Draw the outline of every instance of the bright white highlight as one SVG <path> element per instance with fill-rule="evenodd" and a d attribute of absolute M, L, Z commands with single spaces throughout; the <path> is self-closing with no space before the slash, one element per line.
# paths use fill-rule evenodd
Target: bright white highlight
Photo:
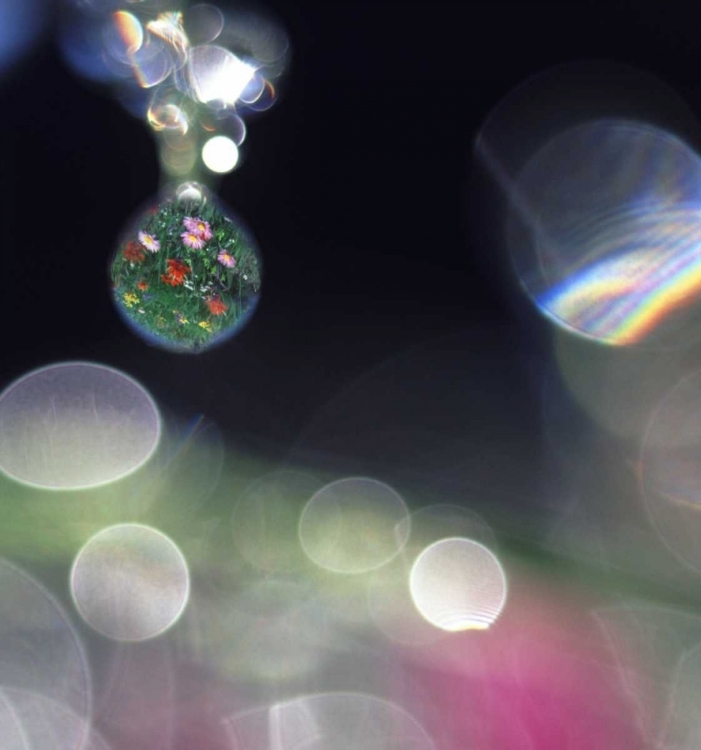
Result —
<path fill-rule="evenodd" d="M 410 589 L 415 605 L 423 617 L 437 628 L 452 632 L 474 629 L 486 629 L 498 618 L 505 604 L 507 591 L 506 577 L 500 563 L 493 553 L 480 543 L 465 538 L 453 537 L 436 542 L 425 549 L 416 560 L 410 573 Z"/>
<path fill-rule="evenodd" d="M 188 61 L 188 75 L 194 97 L 203 104 L 221 102 L 231 106 L 235 104 L 255 74 L 255 68 L 242 61 L 232 53 L 224 48 L 212 45 L 203 45 L 192 49 Z"/>
<path fill-rule="evenodd" d="M 149 459 L 158 445 L 161 429 L 160 416 L 152 399 L 141 385 L 114 369 L 90 363 L 78 362 L 55 365 L 32 372 L 9 386 L 0 396 L 0 469 L 12 478 L 27 485 L 50 489 L 76 490 L 104 485 L 133 473 Z"/>
<path fill-rule="evenodd" d="M 104 529 L 89 539 L 75 559 L 71 573 L 71 591 L 76 607 L 85 621 L 101 634 L 118 641 L 141 641 L 160 635 L 175 624 L 186 607 L 189 597 L 189 572 L 185 558 L 173 541 L 156 529 L 138 524 L 121 524 Z"/>
<path fill-rule="evenodd" d="M 207 168 L 213 172 L 223 174 L 232 171 L 237 165 L 239 158 L 239 151 L 237 146 L 232 140 L 225 136 L 215 136 L 207 141 L 203 147 L 202 152 L 202 159 Z"/>

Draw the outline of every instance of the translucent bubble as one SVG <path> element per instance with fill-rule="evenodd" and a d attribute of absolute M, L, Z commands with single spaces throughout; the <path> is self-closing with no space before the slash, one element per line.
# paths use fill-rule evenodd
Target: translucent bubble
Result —
<path fill-rule="evenodd" d="M 200 45 L 209 43 L 215 40 L 221 33 L 224 27 L 224 17 L 221 11 L 216 6 L 209 4 L 199 4 L 193 6 L 186 11 L 185 18 L 185 25 L 190 41 L 195 45 Z"/>
<path fill-rule="evenodd" d="M 126 61 L 141 48 L 144 42 L 144 33 L 142 25 L 134 15 L 125 11 L 117 11 L 112 15 L 113 25 L 105 27 L 105 45 L 107 53 L 119 60 Z"/>
<path fill-rule="evenodd" d="M 188 81 L 194 98 L 200 102 L 206 103 L 221 101 L 228 105 L 233 106 L 255 74 L 255 68 L 242 60 L 228 50 L 218 46 L 210 45 L 204 45 L 192 48 L 188 62 Z"/>
<path fill-rule="evenodd" d="M 207 140 L 202 149 L 202 159 L 205 165 L 213 172 L 223 174 L 232 171 L 236 166 L 239 160 L 239 151 L 234 141 L 225 136 L 216 136 Z"/>
<path fill-rule="evenodd" d="M 122 317 L 131 328 L 149 343 L 176 352 L 199 352 L 225 341 L 242 330 L 251 318 L 259 300 L 261 281 L 261 261 L 257 247 L 249 231 L 229 210 L 200 185 L 187 183 L 153 201 L 129 223 L 118 244 L 111 266 L 113 298 Z"/>
<path fill-rule="evenodd" d="M 140 468 L 152 455 L 158 444 L 160 433 L 160 417 L 153 401 L 144 388 L 123 373 L 100 365 L 79 362 L 54 365 L 30 373 L 9 386 L 0 396 L 0 469 L 13 479 L 28 485 L 50 489 L 81 489 L 99 486 L 123 478 Z"/>
<path fill-rule="evenodd" d="M 497 618 L 503 609 L 506 599 L 506 578 L 501 565 L 493 553 L 480 543 L 464 538 L 454 537 L 441 540 L 427 547 L 417 559 L 411 569 L 410 586 L 413 600 L 417 608 L 425 619 L 440 629 L 452 632 L 473 629 L 487 629 Z"/>
<path fill-rule="evenodd" d="M 249 56 L 265 65 L 268 71 L 275 69 L 278 75 L 283 70 L 289 54 L 289 39 L 282 25 L 270 15 L 263 15 L 258 9 L 254 12 L 242 9 L 229 9 L 226 15 L 226 23 L 219 42 L 238 54 Z"/>
<path fill-rule="evenodd" d="M 183 29 L 183 18 L 181 12 L 164 12 L 159 14 L 157 18 L 148 22 L 147 28 L 150 33 L 163 41 L 169 46 L 174 58 L 174 65 L 177 69 L 181 67 L 186 63 L 190 45 L 188 38 Z"/>
<path fill-rule="evenodd" d="M 368 572 L 389 562 L 402 548 L 407 541 L 410 529 L 407 522 L 408 510 L 402 498 L 389 486 L 375 480 L 366 478 L 348 478 L 331 483 L 315 494 L 306 505 L 299 523 L 299 535 L 303 549 L 313 562 L 325 569 L 333 572 L 351 574 Z"/>
<path fill-rule="evenodd" d="M 176 190 L 175 195 L 176 200 L 181 203 L 189 203 L 198 204 L 202 203 L 206 200 L 205 195 L 207 195 L 200 184 L 189 182 L 181 184 Z"/>
<path fill-rule="evenodd" d="M 434 742 L 416 719 L 403 708 L 386 700 L 360 693 L 332 692 L 303 696 L 233 716 L 225 721 L 234 750 L 266 750 L 273 747 L 282 750 L 326 750 L 332 748 L 336 750 L 435 750 Z"/>
<path fill-rule="evenodd" d="M 144 44 L 129 57 L 134 75 L 139 85 L 143 88 L 152 88 L 166 80 L 174 68 L 174 60 L 171 49 L 167 43 L 153 35 L 149 34 Z"/>
<path fill-rule="evenodd" d="M 189 571 L 184 557 L 174 542 L 157 530 L 138 524 L 119 524 L 102 530 L 88 540 L 75 559 L 70 576 L 71 592 L 78 610 L 85 621 L 101 634 L 118 641 L 142 641 L 158 636 L 175 624 L 186 607 L 189 596 Z"/>
<path fill-rule="evenodd" d="M 238 550 L 249 563 L 266 572 L 288 572 L 300 569 L 306 563 L 297 532 L 301 513 L 308 500 L 319 488 L 321 483 L 311 476 L 297 472 L 283 471 L 267 475 L 246 488 L 232 511 L 232 532 Z"/>
<path fill-rule="evenodd" d="M 193 593 L 194 598 L 183 624 L 184 629 L 189 627 L 184 646 L 191 652 L 195 647 L 198 660 L 228 679 L 252 681 L 278 685 L 284 681 L 296 680 L 313 676 L 327 657 L 330 645 L 327 623 L 315 602 L 308 587 L 298 583 L 270 578 L 237 591 L 219 588 L 208 595 L 201 589 Z"/>
<path fill-rule="evenodd" d="M 633 122 L 599 121 L 568 130 L 555 137 L 532 158 L 515 185 L 519 209 L 512 217 L 508 238 L 519 278 L 540 309 L 554 321 L 578 333 L 613 344 L 629 344 L 644 341 L 686 341 L 698 327 L 701 286 L 701 256 L 698 251 L 701 234 L 701 158 L 684 143 L 666 131 Z"/>
<path fill-rule="evenodd" d="M 85 721 L 90 719 L 92 704 L 90 676 L 85 650 L 74 628 L 60 606 L 44 588 L 28 575 L 4 560 L 0 560 L 0 676 L 3 694 L 19 723 L 28 734 L 31 728 L 26 725 L 26 719 L 12 698 L 10 690 L 38 696 L 72 710 L 82 721 L 78 734 L 81 739 L 85 733 Z M 1 746 L 6 735 L 0 735 Z"/>
<path fill-rule="evenodd" d="M 157 88 L 151 99 L 147 113 L 147 118 L 152 128 L 157 132 L 172 130 L 181 135 L 185 135 L 189 128 L 189 120 L 183 95 L 175 89 Z"/>

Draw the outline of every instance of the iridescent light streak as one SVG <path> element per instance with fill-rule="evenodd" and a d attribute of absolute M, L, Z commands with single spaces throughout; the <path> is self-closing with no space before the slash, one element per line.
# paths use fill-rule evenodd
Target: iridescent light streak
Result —
<path fill-rule="evenodd" d="M 696 300 L 701 294 L 701 209 L 695 208 L 653 209 L 641 217 L 639 208 L 628 212 L 605 232 L 599 231 L 590 243 L 596 246 L 597 256 L 611 256 L 569 276 L 538 297 L 538 303 L 547 314 L 583 333 L 619 345 L 638 342 L 653 331 L 658 324 L 672 313 Z"/>

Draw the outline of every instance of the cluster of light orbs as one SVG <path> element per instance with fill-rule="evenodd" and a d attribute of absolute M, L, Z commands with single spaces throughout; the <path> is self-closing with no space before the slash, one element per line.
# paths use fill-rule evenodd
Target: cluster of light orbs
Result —
<path fill-rule="evenodd" d="M 232 11 L 226 14 L 214 5 L 203 3 L 180 10 L 162 3 L 155 8 L 130 3 L 117 10 L 111 2 L 68 6 L 60 36 L 61 48 L 68 65 L 82 77 L 116 86 L 119 97 L 130 112 L 146 119 L 160 143 L 161 165 L 169 180 L 195 178 L 203 166 L 213 174 L 222 174 L 232 171 L 238 163 L 238 150 L 245 136 L 242 116 L 268 109 L 276 99 L 275 83 L 286 69 L 289 47 L 286 35 L 275 21 L 258 13 Z M 220 140 L 211 145 L 213 132 Z"/>
<path fill-rule="evenodd" d="M 270 108 L 277 97 L 275 82 L 283 75 L 290 51 L 287 37 L 279 24 L 259 11 L 237 10 L 224 13 L 216 6 L 204 3 L 181 9 L 160 2 L 146 4 L 100 0 L 76 2 L 66 4 L 59 34 L 64 59 L 76 73 L 92 81 L 111 85 L 127 110 L 145 121 L 155 137 L 164 188 L 157 201 L 165 208 L 172 199 L 201 205 L 206 201 L 206 183 L 234 170 L 241 161 L 241 149 L 247 132 L 244 116 Z M 207 274 L 226 273 L 217 252 L 228 248 L 214 246 L 222 237 L 216 236 L 208 248 L 211 252 Z M 164 254 L 170 262 L 184 262 L 178 237 L 171 232 Z M 197 345 L 178 347 L 166 346 L 169 350 L 200 351 L 201 332 L 193 330 L 191 338 Z M 211 333 L 213 321 L 202 317 L 197 322 Z M 128 288 L 127 306 L 133 306 L 138 295 Z M 230 269 L 236 261 L 226 254 L 223 263 Z M 162 343 L 160 336 L 145 336 L 149 343 Z M 170 283 L 162 261 L 160 279 Z M 148 310 L 140 304 L 146 319 Z"/>

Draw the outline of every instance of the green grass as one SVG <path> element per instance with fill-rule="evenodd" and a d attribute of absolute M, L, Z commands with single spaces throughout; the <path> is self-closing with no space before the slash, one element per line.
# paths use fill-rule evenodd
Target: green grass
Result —
<path fill-rule="evenodd" d="M 199 350 L 237 330 L 255 308 L 260 288 L 260 264 L 256 249 L 244 230 L 227 217 L 212 199 L 202 204 L 167 199 L 141 216 L 121 239 L 111 266 L 114 299 L 118 307 L 129 322 L 149 339 L 173 349 Z M 183 223 L 185 216 L 201 219 L 209 223 L 213 235 L 202 249 L 191 249 L 184 244 L 181 235 L 186 229 Z M 178 285 L 172 286 L 163 280 L 169 276 L 168 260 L 185 263 L 189 270 Z M 140 230 L 160 241 L 160 250 L 151 253 L 137 241 Z M 223 314 L 213 314 L 206 303 L 213 298 L 218 298 L 227 307 Z M 216 257 L 224 250 L 236 260 L 234 268 L 226 268 Z M 129 259 L 129 246 L 141 248 L 143 259 Z"/>

